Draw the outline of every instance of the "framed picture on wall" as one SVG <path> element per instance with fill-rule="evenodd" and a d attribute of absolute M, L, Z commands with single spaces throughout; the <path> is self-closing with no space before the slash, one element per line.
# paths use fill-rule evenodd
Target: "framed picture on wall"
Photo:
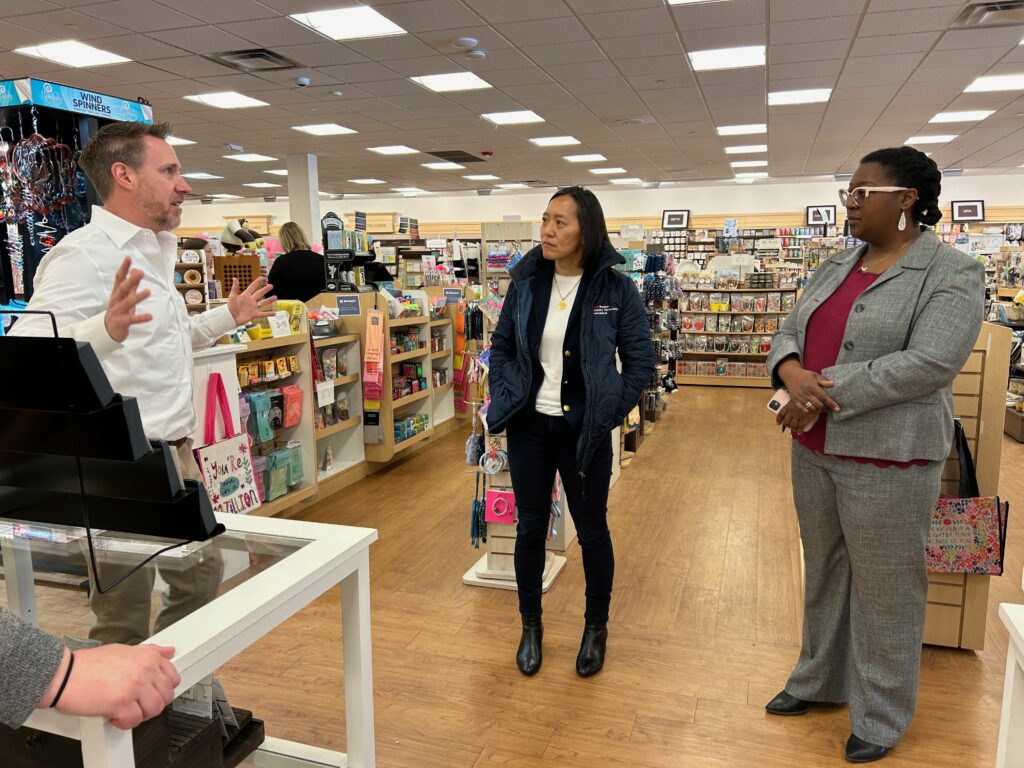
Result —
<path fill-rule="evenodd" d="M 690 210 L 664 210 L 662 220 L 662 230 L 685 230 L 689 228 Z"/>
<path fill-rule="evenodd" d="M 980 222 L 985 220 L 984 202 L 980 200 L 973 201 L 953 201 L 951 204 L 953 222 Z"/>
<path fill-rule="evenodd" d="M 821 206 L 806 206 L 806 224 L 809 226 L 826 226 L 835 225 L 836 221 L 836 205 L 825 205 Z"/>

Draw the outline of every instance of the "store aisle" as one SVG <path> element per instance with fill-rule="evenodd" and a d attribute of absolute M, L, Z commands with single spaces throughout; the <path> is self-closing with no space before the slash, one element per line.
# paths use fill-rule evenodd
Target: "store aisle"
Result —
<path fill-rule="evenodd" d="M 788 445 L 764 407 L 766 390 L 687 388 L 669 398 L 670 408 L 612 491 L 610 519 L 618 564 L 606 668 L 595 678 L 581 681 L 573 670 L 582 625 L 583 579 L 578 547 L 570 549 L 568 566 L 545 599 L 545 660 L 536 678 L 521 677 L 513 659 L 519 632 L 515 593 L 462 586 L 461 576 L 480 556 L 468 543 L 468 511 L 474 482 L 462 463 L 464 430 L 441 439 L 410 458 L 303 512 L 309 520 L 378 527 L 381 539 L 371 550 L 378 765 L 388 768 L 470 768 L 609 765 L 660 768 L 683 766 L 839 766 L 849 727 L 847 709 L 825 710 L 800 718 L 768 718 L 762 707 L 781 687 L 797 654 L 800 626 L 798 534 L 790 499 Z M 986 651 L 979 654 L 926 647 L 918 716 L 886 766 L 983 766 L 994 761 L 1006 640 L 995 612 L 1000 601 L 1024 602 L 1020 589 L 1024 537 L 1012 511 L 1006 578 L 992 580 Z M 233 703 L 267 719 L 269 735 L 344 749 L 338 734 L 342 651 L 334 644 L 340 622 L 339 593 L 336 589 L 231 663 L 221 674 Z M 1005 437 L 1001 488 L 1016 512 L 1024 501 L 1024 447 Z"/>

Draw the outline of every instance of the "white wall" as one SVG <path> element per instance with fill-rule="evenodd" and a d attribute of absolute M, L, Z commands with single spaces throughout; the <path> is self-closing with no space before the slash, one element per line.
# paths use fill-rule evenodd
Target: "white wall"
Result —
<path fill-rule="evenodd" d="M 827 181 L 741 185 L 734 184 L 676 187 L 662 189 L 596 190 L 607 217 L 658 216 L 663 209 L 690 209 L 692 215 L 786 212 L 803 210 L 806 205 L 839 204 L 837 193 L 843 182 Z M 418 218 L 423 222 L 500 221 L 504 215 L 519 215 L 524 220 L 539 220 L 553 189 L 540 193 L 496 192 L 487 198 L 474 195 L 429 195 L 415 198 L 391 197 L 357 197 L 336 201 L 321 200 L 321 212 L 393 211 Z M 1015 175 L 951 177 L 944 179 L 942 201 L 945 207 L 950 200 L 983 199 L 987 206 L 1024 206 L 1024 176 Z M 271 203 L 256 199 L 220 201 L 209 205 L 192 202 L 185 203 L 181 226 L 222 228 L 225 216 L 272 214 L 277 225 L 289 219 L 288 200 Z"/>

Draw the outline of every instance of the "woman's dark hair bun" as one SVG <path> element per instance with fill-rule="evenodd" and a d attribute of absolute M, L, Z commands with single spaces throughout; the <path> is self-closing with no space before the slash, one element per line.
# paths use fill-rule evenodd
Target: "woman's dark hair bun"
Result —
<path fill-rule="evenodd" d="M 860 163 L 876 163 L 886 168 L 896 185 L 916 189 L 919 194 L 911 212 L 913 221 L 933 227 L 943 217 L 938 203 L 941 190 L 941 173 L 936 163 L 924 153 L 912 147 L 904 146 L 876 150 L 863 157 Z"/>

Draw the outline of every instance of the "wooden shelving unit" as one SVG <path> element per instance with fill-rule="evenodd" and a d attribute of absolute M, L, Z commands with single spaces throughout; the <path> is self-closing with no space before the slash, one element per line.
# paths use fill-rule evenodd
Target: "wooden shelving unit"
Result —
<path fill-rule="evenodd" d="M 346 334 L 344 335 L 318 338 L 314 340 L 314 346 L 318 349 L 326 347 L 335 346 L 358 341 L 360 338 L 359 334 Z"/>
<path fill-rule="evenodd" d="M 337 371 L 344 369 L 347 373 L 332 378 L 335 395 L 342 393 L 348 398 L 348 419 L 317 429 L 314 433 L 317 477 L 318 486 L 358 467 L 362 467 L 365 475 L 365 452 L 363 443 L 362 430 L 358 428 L 363 422 L 361 380 L 362 361 L 361 350 L 361 335 L 353 326 L 340 335 L 314 339 L 315 352 L 322 357 L 327 352 L 336 349 L 338 360 Z M 315 299 L 308 306 L 336 305 L 336 301 L 322 302 Z M 332 457 L 328 467 L 328 454 Z"/>
<path fill-rule="evenodd" d="M 343 432 L 361 424 L 361 417 L 357 416 L 324 429 L 319 429 L 315 430 L 315 437 L 318 440 Z"/>

